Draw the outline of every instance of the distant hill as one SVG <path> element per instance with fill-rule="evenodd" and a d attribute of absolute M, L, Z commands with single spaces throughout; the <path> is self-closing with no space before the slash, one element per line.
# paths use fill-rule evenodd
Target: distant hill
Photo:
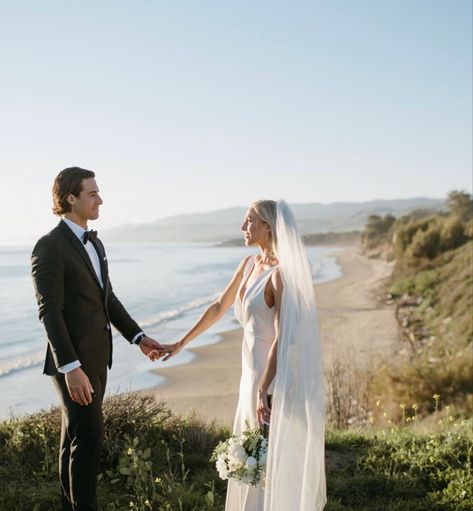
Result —
<path fill-rule="evenodd" d="M 306 234 L 302 236 L 304 244 L 308 246 L 314 246 L 319 245 L 323 246 L 332 245 L 349 245 L 360 242 L 362 233 L 359 231 L 350 231 L 348 232 L 334 232 L 310 234 Z M 242 236 L 227 240 L 226 240 L 217 245 L 223 247 L 244 246 L 244 240 Z"/>
<path fill-rule="evenodd" d="M 157 220 L 151 223 L 126 225 L 101 232 L 101 236 L 105 241 L 140 242 L 158 241 L 163 242 L 190 241 L 210 241 L 221 242 L 238 236 L 242 219 L 246 211 L 246 207 L 233 207 L 226 209 L 200 213 L 178 215 Z M 303 204 L 290 204 L 297 219 L 302 234 L 311 234 L 357 230 L 363 230 L 369 215 L 382 215 L 391 214 L 397 217 L 408 213 L 416 209 L 427 209 L 438 211 L 444 208 L 444 199 L 421 198 L 378 200 L 357 203 L 353 202 L 342 202 L 326 204 L 317 203 Z"/>

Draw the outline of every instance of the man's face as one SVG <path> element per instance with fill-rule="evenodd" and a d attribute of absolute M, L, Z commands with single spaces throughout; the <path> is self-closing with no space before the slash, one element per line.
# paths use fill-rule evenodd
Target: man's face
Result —
<path fill-rule="evenodd" d="M 68 201 L 71 205 L 71 212 L 76 216 L 82 220 L 96 220 L 99 216 L 99 207 L 103 202 L 99 194 L 98 187 L 94 178 L 87 178 L 82 180 L 82 190 L 77 198 L 74 194 L 69 194 Z"/>

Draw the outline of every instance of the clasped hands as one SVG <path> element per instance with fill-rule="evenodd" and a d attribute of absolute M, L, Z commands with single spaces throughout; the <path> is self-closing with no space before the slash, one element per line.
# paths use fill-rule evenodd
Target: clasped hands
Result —
<path fill-rule="evenodd" d="M 175 355 L 180 352 L 184 345 L 180 342 L 177 342 L 172 344 L 161 344 L 156 348 L 147 353 L 148 358 L 152 361 L 159 360 L 161 357 L 164 362 Z"/>
<path fill-rule="evenodd" d="M 172 344 L 162 344 L 155 340 L 146 336 L 140 341 L 139 346 L 141 350 L 151 361 L 155 361 L 160 359 L 161 357 L 163 361 L 167 361 L 170 358 L 178 353 L 182 348 L 183 344 L 179 342 Z"/>

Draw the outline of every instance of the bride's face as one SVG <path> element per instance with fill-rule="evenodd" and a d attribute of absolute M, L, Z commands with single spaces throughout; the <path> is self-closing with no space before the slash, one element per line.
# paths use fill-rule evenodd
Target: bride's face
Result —
<path fill-rule="evenodd" d="M 263 245 L 267 243 L 270 238 L 269 229 L 266 223 L 261 220 L 256 214 L 253 209 L 250 208 L 246 213 L 242 224 L 240 228 L 243 233 L 246 246 L 251 246 L 256 244 Z"/>

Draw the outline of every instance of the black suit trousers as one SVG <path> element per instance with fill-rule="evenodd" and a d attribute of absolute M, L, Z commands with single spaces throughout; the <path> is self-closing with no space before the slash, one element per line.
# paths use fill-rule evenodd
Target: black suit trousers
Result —
<path fill-rule="evenodd" d="M 97 478 L 104 435 L 102 405 L 106 384 L 107 374 L 106 369 L 102 374 L 88 376 L 94 391 L 92 403 L 86 406 L 78 404 L 71 399 L 68 391 L 64 374 L 59 374 L 52 377 L 54 384 L 59 395 L 62 411 L 62 423 L 59 462 L 59 470 L 63 511 L 97 511 Z"/>

